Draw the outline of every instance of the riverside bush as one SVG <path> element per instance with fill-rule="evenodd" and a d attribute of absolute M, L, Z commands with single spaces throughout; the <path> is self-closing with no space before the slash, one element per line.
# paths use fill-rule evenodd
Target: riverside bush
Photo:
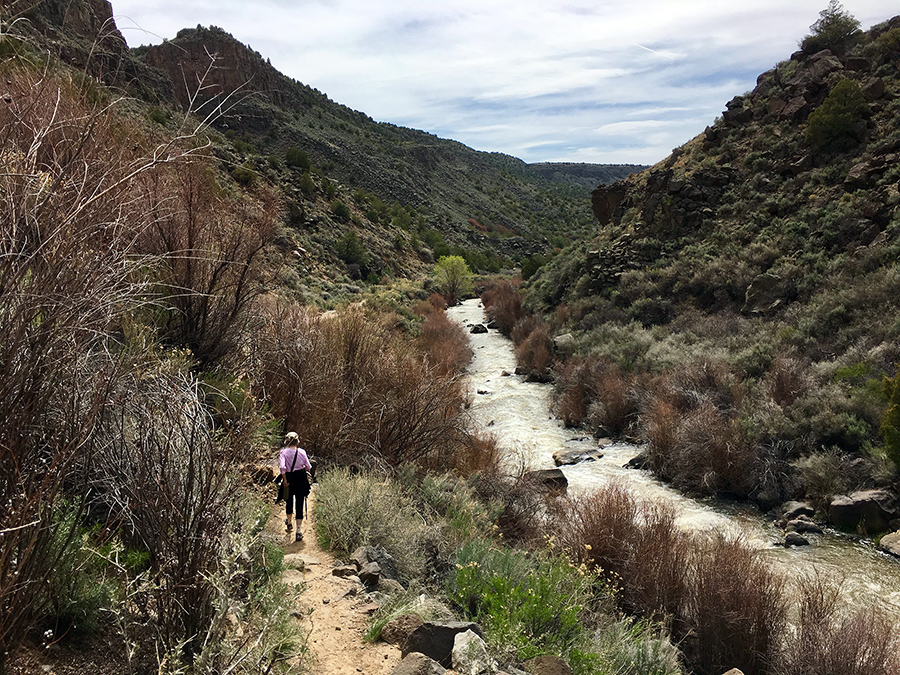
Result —
<path fill-rule="evenodd" d="M 265 394 L 274 415 L 285 419 L 288 427 L 296 429 L 305 448 L 319 457 L 349 464 L 374 458 L 394 466 L 413 461 L 436 469 L 451 467 L 459 456 L 466 464 L 478 463 L 479 444 L 471 442 L 464 410 L 464 385 L 458 374 L 447 371 L 446 365 L 433 366 L 416 351 L 413 341 L 398 330 L 396 315 L 351 306 L 326 315 L 288 303 L 273 303 L 260 309 L 261 328 L 253 338 L 257 367 L 252 374 L 253 382 Z"/>
<path fill-rule="evenodd" d="M 714 675 L 736 666 L 747 672 L 764 673 L 785 638 L 785 601 L 781 593 L 782 580 L 766 567 L 756 553 L 736 539 L 725 536 L 708 537 L 689 535 L 675 527 L 673 512 L 651 502 L 638 502 L 622 486 L 610 485 L 588 496 L 567 502 L 554 518 L 561 546 L 577 562 L 584 563 L 614 579 L 619 601 L 627 611 L 646 617 L 668 617 L 675 640 L 681 644 L 692 672 Z"/>
<path fill-rule="evenodd" d="M 490 320 L 503 334 L 509 335 L 518 321 L 524 314 L 521 295 L 519 291 L 519 285 L 516 281 L 500 280 L 489 285 L 481 294 L 481 301 Z"/>

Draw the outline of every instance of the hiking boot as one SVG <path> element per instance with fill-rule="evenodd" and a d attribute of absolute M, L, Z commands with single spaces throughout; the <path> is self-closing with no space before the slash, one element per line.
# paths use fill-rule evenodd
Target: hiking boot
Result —
<path fill-rule="evenodd" d="M 291 518 L 287 518 L 286 517 L 285 522 L 286 529 L 288 533 L 292 531 L 293 527 L 292 519 Z"/>
<path fill-rule="evenodd" d="M 300 542 L 303 538 L 303 534 L 298 530 L 295 536 L 295 542 Z"/>

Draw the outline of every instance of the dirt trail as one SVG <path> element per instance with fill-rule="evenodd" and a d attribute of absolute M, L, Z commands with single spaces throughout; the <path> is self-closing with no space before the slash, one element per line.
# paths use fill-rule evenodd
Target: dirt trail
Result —
<path fill-rule="evenodd" d="M 335 566 L 335 557 L 320 548 L 316 539 L 311 517 L 304 518 L 301 530 L 305 538 L 299 542 L 294 542 L 294 533 L 286 534 L 284 523 L 284 504 L 273 505 L 266 529 L 278 535 L 283 543 L 287 563 L 295 553 L 303 559 L 305 570 L 285 569 L 284 582 L 291 584 L 306 583 L 306 588 L 299 597 L 297 608 L 304 628 L 310 632 L 308 643 L 314 655 L 311 671 L 317 675 L 389 675 L 401 660 L 399 648 L 382 642 L 373 644 L 362 641 L 368 626 L 369 612 L 373 611 L 373 604 L 357 581 L 333 576 L 331 571 Z M 313 491 L 309 498 L 309 512 L 313 510 L 317 487 L 313 485 Z"/>

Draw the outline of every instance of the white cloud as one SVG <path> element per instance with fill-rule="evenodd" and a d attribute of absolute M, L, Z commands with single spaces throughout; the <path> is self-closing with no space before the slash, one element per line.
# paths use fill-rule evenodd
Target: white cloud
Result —
<path fill-rule="evenodd" d="M 250 3 L 221 0 L 186 3 L 169 0 L 113 0 L 119 26 L 132 46 L 173 36 L 182 27 L 217 24 L 267 57 L 281 71 L 372 117 L 450 137 L 479 149 L 506 152 L 530 161 L 576 161 L 655 162 L 704 129 L 724 108 L 725 101 L 752 88 L 758 74 L 788 57 L 827 3 L 823 0 L 732 0 L 695 0 L 689 4 L 672 0 L 521 0 L 446 0 L 440 4 L 417 0 L 264 0 Z M 848 0 L 843 5 L 866 26 L 891 18 L 896 9 L 894 0 Z M 597 136 L 597 129 L 613 129 L 616 133 Z"/>

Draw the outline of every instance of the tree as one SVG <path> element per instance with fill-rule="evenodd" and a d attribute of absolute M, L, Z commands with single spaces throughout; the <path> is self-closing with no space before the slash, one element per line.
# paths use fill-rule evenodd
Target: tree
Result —
<path fill-rule="evenodd" d="M 807 53 L 814 53 L 827 48 L 833 48 L 842 46 L 851 38 L 860 33 L 860 22 L 843 8 L 837 0 L 830 0 L 828 7 L 819 13 L 819 19 L 810 27 L 812 34 L 804 38 L 801 44 L 802 50 Z"/>
<path fill-rule="evenodd" d="M 463 257 L 455 255 L 440 257 L 435 267 L 435 282 L 439 290 L 445 295 L 455 301 L 459 296 L 471 293 L 473 285 L 473 277 Z"/>

